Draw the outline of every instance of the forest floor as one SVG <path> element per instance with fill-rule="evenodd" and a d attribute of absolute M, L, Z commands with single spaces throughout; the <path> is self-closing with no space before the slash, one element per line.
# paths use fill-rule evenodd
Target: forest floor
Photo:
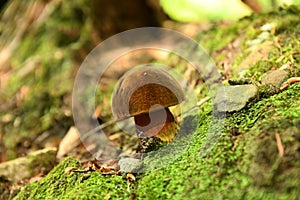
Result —
<path fill-rule="evenodd" d="M 197 111 L 182 118 L 181 127 L 191 126 L 196 127 L 187 138 L 188 147 L 181 151 L 179 156 L 165 167 L 140 173 L 130 173 L 120 172 L 116 163 L 100 163 L 91 160 L 91 156 L 78 139 L 66 144 L 74 147 L 63 153 L 69 157 L 55 159 L 56 150 L 65 135 L 73 124 L 71 102 L 72 87 L 78 64 L 76 59 L 85 55 L 85 50 L 82 50 L 89 27 L 83 27 L 78 35 L 69 31 L 74 27 L 52 32 L 45 31 L 61 25 L 54 20 L 46 26 L 32 27 L 34 31 L 23 39 L 17 53 L 6 67 L 0 69 L 2 87 L 0 112 L 1 122 L 0 143 L 5 151 L 1 152 L 0 170 L 10 168 L 11 172 L 0 176 L 0 198 L 29 199 L 297 199 L 300 195 L 300 186 L 298 182 L 300 177 L 300 82 L 300 34 L 299 7 L 291 6 L 271 13 L 255 14 L 244 18 L 233 24 L 217 24 L 204 31 L 200 31 L 194 38 L 204 48 L 214 61 L 222 78 L 222 86 L 237 91 L 235 86 L 250 86 L 256 88 L 255 94 L 241 102 L 242 107 L 228 106 L 237 99 L 242 99 L 243 95 L 223 98 L 228 105 L 227 110 L 222 110 L 214 98 L 218 93 L 209 98 L 209 90 L 202 78 L 197 76 L 192 83 L 197 94 L 197 101 L 202 102 Z M 187 71 L 184 67 L 187 63 L 170 54 L 163 62 L 182 71 Z M 111 118 L 110 105 L 105 104 L 98 108 L 96 114 L 104 123 Z M 8 177 L 23 170 L 22 165 L 28 165 L 34 169 L 27 178 Z M 110 102 L 112 87 L 106 85 L 104 93 L 99 95 L 99 102 Z M 67 24 L 72 18 L 72 14 L 65 7 L 60 14 L 70 15 L 62 23 Z M 48 41 L 47 44 L 34 46 L 34 40 Z M 40 149 L 46 150 L 39 154 L 29 154 Z M 5 165 L 18 159 L 17 164 Z M 250 87 L 245 87 L 245 93 L 250 92 Z M 18 160 L 23 154 L 27 160 Z M 121 140 L 115 133 L 116 142 Z M 173 154 L 162 158 L 168 160 Z M 131 64 L 139 61 L 134 60 L 127 63 Z M 195 76 L 192 71 L 188 76 Z M 79 27 L 83 24 L 72 24 Z"/>

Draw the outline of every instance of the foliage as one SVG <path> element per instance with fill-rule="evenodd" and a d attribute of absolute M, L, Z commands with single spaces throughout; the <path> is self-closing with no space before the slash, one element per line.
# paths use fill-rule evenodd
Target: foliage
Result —
<path fill-rule="evenodd" d="M 12 1 L 9 8 L 27 8 L 24 13 L 31 13 L 28 11 L 39 12 L 34 9 L 44 6 L 44 18 L 37 20 L 33 20 L 32 24 L 27 27 L 31 31 L 23 30 L 29 34 L 24 34 L 22 40 L 17 39 L 18 33 L 11 29 L 11 34 L 12 40 L 18 41 L 15 45 L 9 61 L 9 69 L 12 73 L 7 82 L 8 87 L 3 88 L 1 92 L 2 97 L 0 103 L 10 102 L 10 104 L 0 109 L 0 117 L 11 116 L 7 122 L 0 123 L 0 130 L 4 135 L 4 143 L 7 149 L 7 159 L 9 160 L 17 157 L 16 145 L 23 146 L 22 141 L 27 140 L 33 142 L 31 138 L 35 138 L 40 134 L 47 131 L 56 135 L 63 135 L 72 123 L 70 104 L 71 106 L 70 91 L 72 87 L 76 56 L 79 49 L 83 49 L 86 44 L 89 19 L 82 18 L 88 10 L 88 4 L 83 1 L 77 1 L 71 4 L 56 1 L 43 5 L 43 1 L 30 1 L 26 2 L 26 7 L 23 3 L 16 1 Z M 8 8 L 6 13 L 1 15 L 8 15 L 11 10 Z M 19 22 L 12 21 L 11 24 L 15 24 Z M 13 25 L 6 29 L 14 28 Z M 8 39 L 3 37 L 1 41 Z M 25 22 L 28 16 L 25 15 Z"/>
<path fill-rule="evenodd" d="M 229 0 L 225 1 L 219 0 L 212 0 L 208 1 L 202 0 L 160 0 L 160 3 L 166 13 L 172 18 L 179 21 L 184 22 L 195 22 L 208 19 L 215 20 L 236 20 L 240 18 L 248 15 L 251 13 L 249 8 L 246 7 L 241 1 L 235 0 Z M 261 3 L 265 11 L 270 10 L 272 1 L 266 0 L 260 0 L 259 2 Z M 290 1 L 284 0 L 286 1 L 280 1 L 278 0 L 273 2 L 275 2 L 281 6 L 285 4 L 300 3 L 298 0 Z"/>

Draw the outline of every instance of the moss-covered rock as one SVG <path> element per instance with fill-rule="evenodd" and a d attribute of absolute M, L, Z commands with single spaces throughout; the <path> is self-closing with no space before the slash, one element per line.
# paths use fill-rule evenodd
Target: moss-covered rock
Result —
<path fill-rule="evenodd" d="M 124 199 L 129 197 L 131 195 L 127 189 L 127 185 L 126 180 L 123 179 L 122 176 L 103 176 L 96 171 L 83 173 L 77 172 L 66 173 L 70 167 L 80 168 L 81 164 L 77 161 L 71 158 L 67 158 L 57 166 L 44 178 L 40 181 L 31 184 L 26 186 L 14 199 L 111 199 Z"/>
<path fill-rule="evenodd" d="M 15 182 L 30 178 L 40 173 L 48 173 L 56 164 L 55 157 L 56 159 L 56 152 L 57 152 L 56 148 L 47 148 L 45 149 L 39 150 L 31 153 L 25 157 L 18 158 L 7 162 L 1 163 L 0 164 L 0 177 L 2 176 L 11 181 Z"/>

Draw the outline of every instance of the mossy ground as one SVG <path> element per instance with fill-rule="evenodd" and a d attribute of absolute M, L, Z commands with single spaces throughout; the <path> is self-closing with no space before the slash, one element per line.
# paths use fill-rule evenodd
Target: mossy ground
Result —
<path fill-rule="evenodd" d="M 76 167 L 80 168 L 80 163 L 72 158 L 67 158 L 62 162 L 51 172 L 47 175 L 47 177 L 40 181 L 26 186 L 18 195 L 15 199 L 83 199 L 124 199 L 129 198 L 130 194 L 127 188 L 127 183 L 123 180 L 122 176 L 104 176 L 97 172 L 92 172 L 84 173 L 76 172 L 66 173 L 67 167 Z"/>
<path fill-rule="evenodd" d="M 200 125 L 195 134 L 195 139 L 187 152 L 173 164 L 142 177 L 138 184 L 137 191 L 137 196 L 141 199 L 252 199 L 295 199 L 300 195 L 297 180 L 300 175 L 298 154 L 300 142 L 299 137 L 300 128 L 299 125 L 300 113 L 299 106 L 300 98 L 299 94 L 300 84 L 295 84 L 288 90 L 282 93 L 263 100 L 246 108 L 240 112 L 227 117 L 223 129 L 216 144 L 206 157 L 200 157 L 200 150 L 205 140 L 205 134 L 209 127 L 210 117 L 207 117 L 208 112 L 202 114 Z M 279 156 L 275 137 L 275 133 L 279 133 L 286 153 L 283 157 Z M 237 130 L 234 134 L 230 131 Z M 238 145 L 233 150 L 234 144 Z"/>
<path fill-rule="evenodd" d="M 171 164 L 163 168 L 137 176 L 137 181 L 130 191 L 127 190 L 127 181 L 120 176 L 102 176 L 97 172 L 89 172 L 90 176 L 87 180 L 82 179 L 85 174 L 75 173 L 65 175 L 65 168 L 73 166 L 78 167 L 79 163 L 71 159 L 67 159 L 59 165 L 43 179 L 39 182 L 27 185 L 18 195 L 15 199 L 51 199 L 55 198 L 64 199 L 127 199 L 131 198 L 142 199 L 297 199 L 300 195 L 300 187 L 298 183 L 300 172 L 299 150 L 300 146 L 300 108 L 300 83 L 295 83 L 286 90 L 272 96 L 250 104 L 241 111 L 228 115 L 218 123 L 213 117 L 212 102 L 208 102 L 201 107 L 199 117 L 198 128 L 194 133 L 192 142 L 187 150 L 176 160 Z M 269 52 L 266 61 L 257 61 L 249 66 L 243 76 L 254 78 L 258 82 L 263 73 L 273 68 L 278 68 L 292 59 L 289 55 L 293 55 L 293 67 L 299 69 L 300 58 L 299 53 L 300 46 L 299 35 L 299 9 L 293 7 L 268 14 L 256 15 L 244 19 L 228 28 L 216 28 L 199 37 L 199 41 L 212 41 L 203 45 L 214 55 L 218 55 L 217 64 L 226 56 L 216 52 L 226 49 L 227 45 L 237 38 L 241 37 L 240 51 L 232 66 L 237 68 L 241 61 L 247 57 L 248 53 L 242 49 L 248 48 L 245 42 L 255 39 L 260 33 L 259 27 L 267 23 L 276 22 L 276 30 L 268 40 L 273 41 L 275 36 L 281 35 L 279 42 L 281 48 L 275 47 Z M 278 152 L 278 139 L 277 133 L 280 137 L 284 150 L 283 157 Z M 215 139 L 203 154 L 203 146 L 210 144 L 207 139 Z"/>
<path fill-rule="evenodd" d="M 138 199 L 296 199 L 300 196 L 298 180 L 300 176 L 299 148 L 300 142 L 299 137 L 300 129 L 299 125 L 300 115 L 300 97 L 299 92 L 300 84 L 296 83 L 287 90 L 249 105 L 241 111 L 226 116 L 223 128 L 215 145 L 203 159 L 199 154 L 206 139 L 205 135 L 209 130 L 211 119 L 211 112 L 202 112 L 193 143 L 180 159 L 163 169 L 152 172 L 142 177 L 138 183 L 136 192 Z M 230 43 L 240 37 L 242 45 L 238 47 L 240 52 L 233 63 L 233 67 L 237 67 L 247 56 L 245 49 L 249 47 L 245 42 L 255 39 L 260 33 L 259 27 L 267 23 L 275 23 L 277 31 L 267 40 L 273 40 L 276 35 L 281 35 L 280 48 L 273 48 L 268 53 L 267 59 L 260 60 L 247 67 L 243 76 L 258 81 L 264 73 L 272 69 L 276 69 L 290 61 L 289 55 L 294 54 L 292 66 L 299 71 L 299 57 L 297 52 L 300 48 L 299 35 L 299 20 L 295 15 L 298 9 L 292 7 L 287 9 L 261 16 L 252 16 L 244 19 L 229 28 L 221 28 L 217 27 L 211 31 L 212 35 L 208 34 L 200 35 L 199 40 L 216 42 L 201 43 L 214 53 L 220 52 L 216 61 L 220 63 L 219 58 L 224 58 L 222 51 Z M 280 157 L 277 145 L 276 134 L 279 134 L 284 148 L 284 155 Z M 213 41 L 209 38 L 218 38 Z M 238 77 L 238 73 L 233 75 Z M 278 60 L 279 56 L 283 59 Z"/>
<path fill-rule="evenodd" d="M 209 152 L 205 156 L 201 156 L 201 150 L 206 141 L 206 134 L 211 126 L 212 115 L 209 106 L 200 113 L 199 126 L 195 133 L 193 142 L 184 154 L 173 163 L 165 167 L 146 174 L 137 175 L 138 180 L 135 187 L 131 187 L 131 191 L 127 191 L 127 181 L 120 176 L 102 176 L 97 172 L 88 172 L 91 176 L 87 179 L 83 180 L 84 173 L 73 173 L 65 175 L 65 167 L 81 167 L 78 162 L 70 158 L 64 161 L 43 179 L 39 182 L 26 186 L 16 199 L 51 199 L 55 197 L 62 199 L 89 199 L 93 198 L 100 199 L 128 199 L 133 196 L 139 199 L 297 199 L 300 190 L 298 180 L 300 173 L 299 168 L 300 128 L 300 98 L 299 94 L 300 84 L 293 85 L 286 91 L 248 106 L 240 112 L 228 116 L 225 120 L 217 141 Z M 280 157 L 275 136 L 279 132 L 284 148 L 284 156 Z"/>

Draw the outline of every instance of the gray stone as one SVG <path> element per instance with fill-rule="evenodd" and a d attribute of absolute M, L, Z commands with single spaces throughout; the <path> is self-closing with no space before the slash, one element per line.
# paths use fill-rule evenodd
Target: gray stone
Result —
<path fill-rule="evenodd" d="M 218 112 L 231 112 L 238 111 L 245 107 L 246 104 L 252 99 L 258 98 L 258 87 L 254 85 L 249 84 L 249 85 L 224 86 L 217 89 L 217 94 L 215 98 L 214 105 L 215 110 Z"/>
<path fill-rule="evenodd" d="M 47 148 L 33 152 L 26 156 L 27 157 L 22 157 L 2 163 L 0 165 L 0 176 L 4 176 L 5 177 L 9 180 L 15 182 L 28 178 L 30 178 L 40 173 L 42 173 L 50 171 L 54 166 L 56 161 L 56 157 L 57 149 L 53 147 L 49 148 Z"/>
<path fill-rule="evenodd" d="M 135 173 L 139 171 L 142 167 L 143 163 L 140 159 L 130 158 L 121 158 L 118 163 L 120 167 L 120 171 L 122 172 L 129 173 Z"/>
<path fill-rule="evenodd" d="M 283 82 L 288 78 L 288 72 L 287 72 L 283 70 L 271 70 L 264 74 L 261 80 L 261 84 L 271 84 L 277 87 L 280 87 Z"/>

